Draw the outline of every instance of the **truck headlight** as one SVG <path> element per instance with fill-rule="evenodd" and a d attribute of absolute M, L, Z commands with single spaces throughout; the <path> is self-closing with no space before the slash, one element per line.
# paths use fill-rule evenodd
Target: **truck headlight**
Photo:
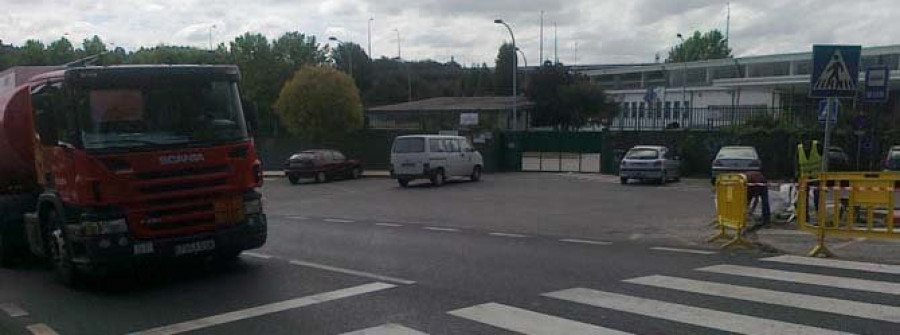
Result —
<path fill-rule="evenodd" d="M 262 213 L 262 201 L 259 199 L 255 199 L 253 200 L 245 201 L 244 204 L 244 211 L 245 215 L 254 215 Z"/>

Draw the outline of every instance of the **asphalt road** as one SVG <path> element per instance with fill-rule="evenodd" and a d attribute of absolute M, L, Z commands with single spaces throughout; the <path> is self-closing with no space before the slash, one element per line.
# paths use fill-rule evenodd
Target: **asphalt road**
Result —
<path fill-rule="evenodd" d="M 342 334 L 365 330 L 357 334 L 594 334 L 639 333 L 716 334 L 720 333 L 821 334 L 828 330 L 873 334 L 900 333 L 900 266 L 805 259 L 748 252 L 723 252 L 698 244 L 690 237 L 707 231 L 703 221 L 688 223 L 691 216 L 708 219 L 709 190 L 691 182 L 667 186 L 622 186 L 602 179 L 567 176 L 516 174 L 489 176 L 483 183 L 460 183 L 441 188 L 399 189 L 391 180 L 377 179 L 291 187 L 283 180 L 270 180 L 264 189 L 270 221 L 270 240 L 264 248 L 244 254 L 238 263 L 222 266 L 194 262 L 127 273 L 75 290 L 58 285 L 51 273 L 38 267 L 0 270 L 0 334 L 131 334 Z M 696 229 L 697 233 L 664 234 L 650 232 L 665 223 L 643 221 L 640 217 L 661 215 L 669 210 L 673 229 Z M 587 221 L 599 211 L 580 207 L 600 200 L 616 202 L 594 205 L 622 212 Z M 506 189 L 514 195 L 509 200 L 492 200 Z M 489 200 L 498 208 L 493 214 L 480 202 Z M 680 203 L 695 203 L 694 208 L 671 208 Z M 554 210 L 539 215 L 538 204 Z M 559 196 L 566 196 L 567 205 L 555 203 Z M 656 209 L 669 198 L 669 207 Z M 574 195 L 555 194 L 566 189 Z"/>

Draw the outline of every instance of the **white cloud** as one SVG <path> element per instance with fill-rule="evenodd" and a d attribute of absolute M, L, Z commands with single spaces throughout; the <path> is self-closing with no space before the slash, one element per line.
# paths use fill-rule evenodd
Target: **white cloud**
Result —
<path fill-rule="evenodd" d="M 530 1 L 512 0 L 314 0 L 298 1 L 276 0 L 36 0 L 32 1 L 0 0 L 0 38 L 6 43 L 20 44 L 29 39 L 39 39 L 47 43 L 67 33 L 75 43 L 96 34 L 105 40 L 130 49 L 161 44 L 189 45 L 207 48 L 210 24 L 215 24 L 213 43 L 227 42 L 247 31 L 260 32 L 273 39 L 284 32 L 298 30 L 324 41 L 331 35 L 366 46 L 368 17 L 373 17 L 371 38 L 375 56 L 396 57 L 398 28 L 404 58 L 446 61 L 453 57 L 460 63 L 493 63 L 498 45 L 509 38 L 505 29 L 491 22 L 496 18 L 503 18 L 513 27 L 519 45 L 532 65 L 539 60 L 539 11 L 545 10 L 545 58 L 553 58 L 553 21 L 558 23 L 560 60 L 567 63 L 574 62 L 576 42 L 579 64 L 596 63 L 651 62 L 657 52 L 665 59 L 667 49 L 676 42 L 675 33 L 725 28 L 725 0 L 534 0 Z M 900 43 L 891 32 L 896 31 L 900 8 L 893 0 L 862 0 L 854 2 L 835 0 L 732 0 L 731 44 L 738 56 L 809 50 L 812 43 L 846 43 L 872 45 Z"/>

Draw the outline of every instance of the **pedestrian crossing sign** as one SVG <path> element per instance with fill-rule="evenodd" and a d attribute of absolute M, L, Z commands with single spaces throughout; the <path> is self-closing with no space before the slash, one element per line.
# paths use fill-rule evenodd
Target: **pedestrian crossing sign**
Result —
<path fill-rule="evenodd" d="M 813 69 L 810 81 L 810 96 L 818 98 L 839 97 L 855 97 L 859 81 L 859 66 L 861 50 L 861 46 L 825 45 L 813 45 Z"/>

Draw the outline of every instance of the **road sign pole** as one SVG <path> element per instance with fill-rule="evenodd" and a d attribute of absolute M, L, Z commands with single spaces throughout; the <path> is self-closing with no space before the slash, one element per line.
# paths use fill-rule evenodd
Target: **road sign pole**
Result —
<path fill-rule="evenodd" d="M 822 162 L 822 172 L 828 172 L 829 158 L 831 139 L 831 135 L 833 128 L 832 121 L 831 123 L 832 118 L 833 106 L 838 103 L 836 98 L 831 98 L 827 98 L 826 112 L 826 116 L 824 140 L 822 154 L 823 159 Z"/>

